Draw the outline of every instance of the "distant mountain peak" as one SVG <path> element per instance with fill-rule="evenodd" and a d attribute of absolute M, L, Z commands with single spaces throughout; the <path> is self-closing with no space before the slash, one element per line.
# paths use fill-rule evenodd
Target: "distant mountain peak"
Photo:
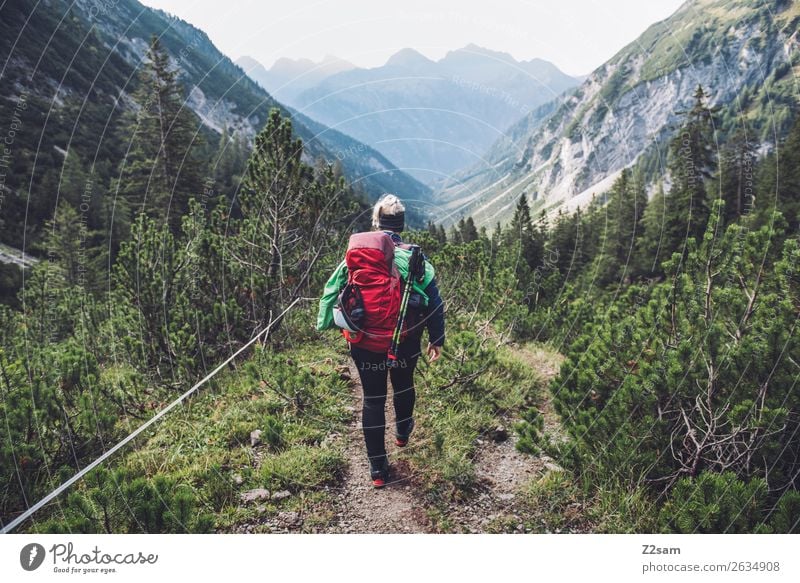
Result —
<path fill-rule="evenodd" d="M 244 55 L 235 60 L 236 64 L 241 67 L 244 71 L 248 73 L 255 68 L 263 66 L 257 60 L 252 57 L 248 55 Z"/>
<path fill-rule="evenodd" d="M 323 64 L 332 64 L 334 63 L 339 64 L 346 65 L 350 68 L 355 68 L 355 65 L 354 65 L 348 61 L 337 56 L 336 55 L 326 54 L 320 63 Z"/>
<path fill-rule="evenodd" d="M 411 48 L 405 48 L 392 55 L 387 61 L 385 66 L 394 66 L 409 67 L 434 64 L 434 62 L 416 50 Z"/>
<path fill-rule="evenodd" d="M 286 57 L 279 57 L 273 64 L 268 71 L 275 73 L 276 72 L 286 73 L 291 72 L 300 72 L 305 71 L 314 67 L 315 63 L 311 60 L 307 58 L 299 58 L 295 59 Z"/>
<path fill-rule="evenodd" d="M 355 68 L 353 64 L 334 55 L 326 54 L 322 60 L 318 61 L 314 61 L 308 58 L 297 58 L 281 57 L 277 59 L 269 70 L 269 73 L 283 75 L 299 75 L 311 71 L 322 73 L 329 75 Z"/>
<path fill-rule="evenodd" d="M 535 57 L 528 60 L 517 60 L 510 54 L 506 52 L 491 50 L 473 43 L 469 43 L 463 48 L 448 51 L 438 64 L 447 66 L 464 67 L 471 67 L 478 63 L 486 65 L 493 63 L 502 67 L 502 63 L 513 65 L 538 76 L 545 74 L 551 77 L 564 75 L 556 65 L 549 61 Z"/>
<path fill-rule="evenodd" d="M 334 55 L 326 54 L 324 58 L 318 63 L 319 67 L 325 71 L 326 73 L 331 75 L 340 72 L 355 69 L 356 67 L 353 63 Z"/>
<path fill-rule="evenodd" d="M 474 43 L 470 43 L 461 48 L 449 51 L 440 62 L 463 56 L 471 57 L 479 55 L 487 56 L 496 59 L 509 62 L 517 62 L 508 52 L 496 51 L 482 47 Z"/>

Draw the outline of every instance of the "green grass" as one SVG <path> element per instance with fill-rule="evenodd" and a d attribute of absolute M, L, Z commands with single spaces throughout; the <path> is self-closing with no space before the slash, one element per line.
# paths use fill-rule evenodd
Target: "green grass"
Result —
<path fill-rule="evenodd" d="M 416 383 L 418 394 L 415 415 L 418 419 L 415 440 L 416 445 L 407 457 L 414 473 L 433 505 L 439 506 L 468 497 L 473 490 L 475 477 L 474 458 L 478 437 L 514 416 L 523 408 L 529 406 L 543 389 L 543 383 L 536 373 L 513 357 L 507 348 L 496 349 L 492 340 L 483 339 L 471 332 L 458 332 L 450 335 L 444 358 L 432 365 L 421 363 Z"/>
<path fill-rule="evenodd" d="M 326 438 L 334 432 L 341 433 L 353 414 L 346 408 L 352 401 L 350 387 L 335 368 L 340 359 L 336 354 L 337 347 L 320 340 L 276 352 L 258 347 L 248 360 L 223 373 L 204 389 L 161 420 L 147 438 L 138 440 L 128 452 L 109 467 L 148 482 L 167 479 L 192 494 L 198 513 L 211 516 L 215 530 L 226 531 L 243 522 L 266 517 L 281 510 L 312 506 L 321 512 L 305 514 L 309 524 L 318 525 L 330 516 L 325 486 L 337 480 L 345 463 L 342 444 Z M 72 511 L 80 516 L 81 530 L 100 531 L 99 506 L 87 502 L 97 498 L 99 491 L 89 476 L 73 490 Z M 290 490 L 292 497 L 259 505 L 242 503 L 240 494 L 254 488 L 266 488 L 272 491 Z M 128 372 L 115 370 L 105 373 L 120 379 L 123 386 L 128 379 Z M 251 431 L 261 429 L 261 443 L 253 447 L 250 440 Z M 119 523 L 113 531 L 127 531 L 131 526 Z M 142 422 L 131 419 L 130 429 Z"/>
<path fill-rule="evenodd" d="M 314 447 L 306 445 L 300 445 L 289 449 L 276 455 L 266 457 L 261 464 L 258 479 L 265 488 L 272 490 L 287 490 L 296 492 L 308 489 L 318 489 L 325 484 L 333 482 L 338 474 L 344 469 L 345 461 L 342 450 L 329 447 Z"/>

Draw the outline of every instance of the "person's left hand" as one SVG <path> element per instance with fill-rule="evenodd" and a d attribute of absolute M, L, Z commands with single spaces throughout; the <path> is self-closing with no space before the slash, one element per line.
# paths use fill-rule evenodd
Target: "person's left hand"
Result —
<path fill-rule="evenodd" d="M 431 363 L 439 359 L 441 355 L 441 351 L 442 347 L 428 343 L 427 349 L 426 351 Z"/>

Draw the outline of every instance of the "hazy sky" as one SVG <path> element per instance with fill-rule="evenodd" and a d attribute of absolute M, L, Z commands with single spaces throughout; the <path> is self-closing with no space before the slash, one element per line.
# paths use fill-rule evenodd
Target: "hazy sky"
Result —
<path fill-rule="evenodd" d="M 507 52 L 519 61 L 537 57 L 549 60 L 569 74 L 586 74 L 604 62 L 653 23 L 670 16 L 684 0 L 505 0 L 493 1 L 451 0 L 209 0 L 143 0 L 146 5 L 161 8 L 203 29 L 219 49 L 234 59 L 249 54 L 268 68 L 280 57 L 320 59 L 330 53 L 363 67 L 381 66 L 392 53 L 410 46 L 436 61 L 448 51 L 473 43 L 489 49 Z"/>

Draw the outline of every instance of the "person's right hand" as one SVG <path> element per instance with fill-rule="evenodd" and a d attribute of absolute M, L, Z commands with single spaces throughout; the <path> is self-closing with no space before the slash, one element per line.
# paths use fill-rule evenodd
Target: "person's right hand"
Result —
<path fill-rule="evenodd" d="M 428 343 L 427 350 L 426 351 L 431 363 L 439 359 L 441 355 L 441 351 L 442 347 Z"/>

